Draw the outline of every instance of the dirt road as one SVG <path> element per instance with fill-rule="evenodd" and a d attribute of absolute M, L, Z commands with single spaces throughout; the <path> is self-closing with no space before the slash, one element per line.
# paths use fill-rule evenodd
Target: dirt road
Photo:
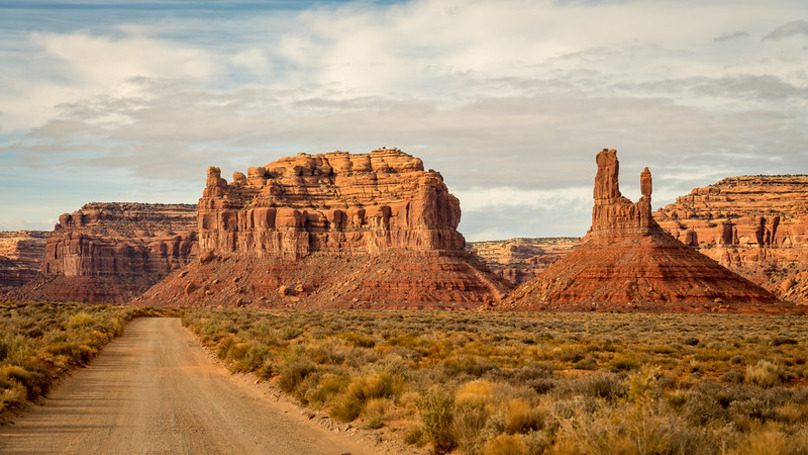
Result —
<path fill-rule="evenodd" d="M 79 370 L 56 388 L 42 406 L 35 406 L 9 426 L 0 427 L 0 454 L 64 453 L 77 454 L 355 454 L 372 452 L 342 434 L 333 433 L 305 420 L 282 403 L 275 402 L 257 386 L 234 378 L 207 356 L 193 336 L 182 327 L 178 319 L 162 318 L 146 318 L 132 321 L 123 336 L 112 342 L 88 368 Z"/>

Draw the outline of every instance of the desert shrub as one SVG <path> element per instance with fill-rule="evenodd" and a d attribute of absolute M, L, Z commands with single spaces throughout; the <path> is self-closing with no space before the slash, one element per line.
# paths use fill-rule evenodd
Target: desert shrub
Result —
<path fill-rule="evenodd" d="M 597 363 L 590 358 L 585 358 L 574 363 L 572 368 L 583 370 L 597 370 Z"/>
<path fill-rule="evenodd" d="M 373 398 L 368 400 L 361 415 L 365 423 L 365 428 L 372 429 L 380 428 L 384 423 L 393 406 L 393 402 L 391 400 L 384 398 Z"/>
<path fill-rule="evenodd" d="M 487 380 L 475 380 L 466 383 L 458 387 L 456 391 L 454 400 L 458 405 L 463 404 L 484 404 L 493 399 L 494 394 L 495 384 Z"/>
<path fill-rule="evenodd" d="M 0 304 L 0 421 L 6 411 L 24 406 L 27 402 L 45 394 L 54 380 L 70 367 L 87 364 L 99 351 L 103 345 L 122 333 L 125 322 L 138 315 L 145 314 L 145 310 L 119 306 L 74 304 L 70 303 L 54 304 L 45 302 L 29 303 L 8 302 Z"/>
<path fill-rule="evenodd" d="M 424 435 L 422 428 L 419 426 L 414 426 L 409 429 L 405 432 L 404 439 L 405 444 L 412 445 L 420 445 L 423 443 Z"/>
<path fill-rule="evenodd" d="M 451 434 L 459 449 L 464 453 L 473 454 L 478 452 L 483 441 L 484 436 L 482 432 L 485 427 L 489 417 L 489 412 L 484 402 L 477 401 L 467 402 L 469 401 L 456 404 L 453 411 L 451 427 Z"/>
<path fill-rule="evenodd" d="M 505 405 L 505 430 L 508 434 L 525 433 L 538 430 L 543 428 L 545 420 L 545 414 L 543 410 L 533 405 L 526 400 L 517 398 L 507 401 Z"/>
<path fill-rule="evenodd" d="M 342 338 L 357 347 L 364 348 L 372 348 L 376 345 L 376 341 L 373 337 L 363 334 L 356 333 L 352 332 L 342 333 L 341 336 Z"/>
<path fill-rule="evenodd" d="M 709 382 L 703 382 L 686 393 L 686 400 L 682 408 L 682 412 L 693 425 L 702 426 L 714 421 L 725 421 L 729 418 L 728 409 L 731 404 L 736 398 L 730 389 L 723 388 L 718 384 Z"/>
<path fill-rule="evenodd" d="M 474 377 L 480 377 L 497 369 L 495 363 L 473 356 L 463 356 L 458 358 L 452 358 L 447 360 L 444 365 L 447 372 L 450 376 L 466 375 Z"/>
<path fill-rule="evenodd" d="M 593 414 L 580 414 L 574 421 L 563 426 L 559 432 L 557 447 L 559 453 L 599 454 L 610 453 L 641 454 L 691 454 L 712 453 L 710 442 L 704 430 L 688 426 L 674 414 L 663 412 L 653 408 L 632 406 L 634 407 L 604 408 Z"/>
<path fill-rule="evenodd" d="M 443 387 L 436 386 L 430 389 L 424 396 L 419 405 L 421 413 L 421 420 L 424 435 L 431 444 L 435 453 L 440 454 L 449 452 L 456 446 L 456 442 L 452 433 L 452 429 L 454 405 L 454 400 L 451 391 L 447 390 Z"/>
<path fill-rule="evenodd" d="M 808 454 L 808 431 L 804 427 L 793 434 L 788 434 L 777 427 L 772 425 L 757 427 L 742 438 L 730 454 L 735 455 L 803 455 Z"/>
<path fill-rule="evenodd" d="M 661 375 L 661 371 L 659 367 L 643 366 L 641 369 L 631 374 L 628 379 L 628 396 L 630 400 L 637 402 L 645 402 L 657 398 L 660 393 L 658 386 L 658 381 Z"/>
<path fill-rule="evenodd" d="M 765 360 L 761 360 L 753 366 L 747 366 L 746 375 L 746 381 L 763 387 L 771 387 L 775 385 L 781 384 L 785 377 L 785 373 L 781 367 L 771 362 Z"/>
<path fill-rule="evenodd" d="M 595 374 L 582 378 L 569 381 L 566 385 L 567 389 L 574 394 L 578 394 L 595 398 L 599 398 L 611 402 L 617 401 L 627 395 L 628 389 L 624 381 L 616 375 L 607 373 Z"/>
<path fill-rule="evenodd" d="M 746 377 L 742 371 L 736 370 L 730 370 L 722 375 L 721 380 L 723 382 L 729 383 L 740 384 L 744 382 Z"/>
<path fill-rule="evenodd" d="M 278 385 L 284 392 L 294 392 L 300 384 L 311 374 L 318 370 L 316 365 L 307 358 L 296 355 L 288 358 L 278 367 L 278 377 L 279 375 Z"/>
<path fill-rule="evenodd" d="M 343 394 L 339 398 L 332 406 L 330 413 L 332 417 L 344 422 L 350 422 L 357 418 L 363 410 L 368 400 L 379 398 L 392 398 L 400 389 L 401 379 L 387 372 L 383 371 L 364 376 L 360 376 L 353 378 Z"/>
<path fill-rule="evenodd" d="M 66 326 L 71 329 L 91 327 L 96 324 L 95 318 L 91 315 L 85 312 L 80 312 L 67 319 Z"/>
<path fill-rule="evenodd" d="M 487 441 L 484 445 L 482 451 L 482 455 L 528 455 L 528 447 L 523 438 L 522 435 L 501 434 Z"/>
<path fill-rule="evenodd" d="M 611 371 L 616 373 L 619 372 L 630 371 L 638 368 L 639 364 L 635 360 L 629 359 L 617 359 L 610 364 L 609 367 Z"/>
<path fill-rule="evenodd" d="M 798 344 L 798 342 L 795 338 L 787 336 L 777 336 L 773 338 L 771 342 L 773 346 L 779 346 L 789 344 L 789 345 L 793 345 Z"/>
<path fill-rule="evenodd" d="M 316 387 L 309 389 L 306 393 L 305 398 L 308 403 L 317 408 L 319 408 L 331 401 L 339 394 L 345 390 L 350 382 L 350 377 L 344 373 L 329 372 L 322 375 L 319 379 Z"/>
<path fill-rule="evenodd" d="M 659 453 L 730 454 L 752 446 L 747 437 L 798 439 L 808 419 L 806 355 L 801 350 L 808 324 L 805 318 L 719 315 L 565 314 L 512 314 L 432 311 L 352 311 L 240 310 L 187 310 L 183 321 L 211 348 L 227 354 L 234 344 L 255 342 L 268 347 L 268 355 L 258 368 L 278 377 L 304 405 L 323 409 L 344 421 L 358 419 L 364 428 L 387 427 L 413 445 L 429 444 L 434 452 L 483 453 L 483 449 L 532 453 Z M 67 335 L 66 316 L 54 317 L 55 332 L 40 324 L 21 325 L 15 335 L 0 333 L 14 359 L 25 359 L 40 352 L 30 344 L 37 338 L 71 347 L 53 361 L 68 363 L 68 355 L 82 344 L 98 347 Z M 395 379 L 392 395 L 377 397 L 368 377 L 385 371 Z M 236 347 L 230 355 L 242 362 L 249 358 L 249 348 Z M 292 359 L 304 360 L 304 368 L 293 368 Z M 95 327 L 104 327 L 106 317 L 96 317 Z M 13 340 L 17 333 L 26 337 L 23 344 Z M 760 358 L 777 367 L 760 366 Z M 743 366 L 750 363 L 751 380 Z M 755 368 L 766 373 L 755 376 Z M 16 378 L 7 381 L 20 386 Z"/>
<path fill-rule="evenodd" d="M 267 346 L 253 341 L 237 343 L 231 343 L 225 358 L 231 366 L 232 370 L 238 372 L 250 372 L 255 371 L 263 366 L 269 355 L 269 350 Z"/>

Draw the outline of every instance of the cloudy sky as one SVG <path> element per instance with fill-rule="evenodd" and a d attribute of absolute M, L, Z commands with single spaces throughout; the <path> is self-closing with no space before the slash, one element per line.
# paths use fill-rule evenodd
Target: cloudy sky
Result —
<path fill-rule="evenodd" d="M 588 228 L 595 152 L 606 146 L 619 149 L 624 194 L 637 197 L 639 170 L 649 165 L 655 177 L 655 206 L 666 203 L 696 187 L 738 174 L 808 173 L 808 9 L 803 1 L 610 1 L 432 0 L 397 2 L 181 1 L 0 1 L 0 229 L 50 229 L 61 212 L 72 211 L 89 201 L 193 202 L 200 196 L 207 165 L 220 165 L 226 175 L 296 152 L 367 151 L 380 146 L 394 146 L 423 158 L 426 167 L 440 170 L 453 193 L 460 197 L 463 211 L 462 232 L 471 240 L 527 236 L 580 235 Z"/>

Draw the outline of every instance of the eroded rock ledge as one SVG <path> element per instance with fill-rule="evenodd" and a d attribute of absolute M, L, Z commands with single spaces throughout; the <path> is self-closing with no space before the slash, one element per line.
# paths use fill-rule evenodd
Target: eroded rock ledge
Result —
<path fill-rule="evenodd" d="M 231 183 L 222 178 L 218 167 L 208 168 L 205 188 L 199 202 L 199 260 L 148 291 L 138 302 L 151 304 L 292 306 L 333 307 L 381 307 L 388 308 L 473 306 L 498 299 L 509 287 L 464 250 L 465 240 L 456 229 L 461 217 L 459 200 L 450 194 L 439 172 L 425 170 L 421 160 L 396 149 L 378 149 L 364 155 L 339 152 L 312 155 L 300 154 L 234 174 Z"/>
<path fill-rule="evenodd" d="M 652 181 L 650 171 L 646 168 L 640 176 L 642 197 L 635 203 L 621 195 L 618 182 L 619 165 L 615 150 L 604 149 L 596 156 L 597 170 L 594 187 L 594 202 L 591 229 L 583 240 L 583 244 L 550 266 L 536 279 L 521 286 L 500 304 L 499 308 L 512 309 L 596 310 L 621 311 L 691 311 L 775 312 L 793 310 L 792 306 L 782 303 L 772 294 L 686 246 L 665 232 L 651 216 Z"/>
<path fill-rule="evenodd" d="M 109 302 L 125 302 L 141 293 L 170 273 L 190 262 L 196 256 L 196 206 L 191 204 L 116 203 L 88 203 L 77 211 L 60 215 L 58 223 L 48 237 L 45 245 L 41 268 L 43 276 L 10 293 L 8 297 L 57 301 Z"/>

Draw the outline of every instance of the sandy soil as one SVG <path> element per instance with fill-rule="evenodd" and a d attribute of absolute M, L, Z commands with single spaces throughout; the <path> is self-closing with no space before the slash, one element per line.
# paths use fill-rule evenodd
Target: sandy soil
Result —
<path fill-rule="evenodd" d="M 127 324 L 125 335 L 109 344 L 91 366 L 77 372 L 60 384 L 40 406 L 35 406 L 8 426 L 0 427 L 0 454 L 64 453 L 81 454 L 368 454 L 377 451 L 342 433 L 334 433 L 306 420 L 283 403 L 273 402 L 259 386 L 232 378 L 226 370 L 211 359 L 188 331 L 175 318 L 142 318 Z"/>

